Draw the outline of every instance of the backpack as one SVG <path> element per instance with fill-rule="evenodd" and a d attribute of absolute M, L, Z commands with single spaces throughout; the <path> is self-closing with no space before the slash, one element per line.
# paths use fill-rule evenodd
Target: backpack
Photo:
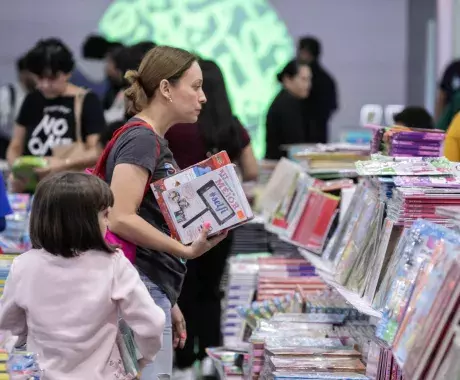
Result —
<path fill-rule="evenodd" d="M 129 122 L 115 132 L 105 148 L 94 169 L 86 169 L 86 172 L 97 176 L 103 180 L 106 181 L 105 175 L 107 162 L 108 157 L 115 143 L 122 134 L 131 128 L 140 126 L 151 129 L 150 125 L 145 122 L 139 121 L 132 121 L 134 122 Z M 125 255 L 131 263 L 134 263 L 136 256 L 136 245 L 120 237 L 108 229 L 104 239 L 110 244 L 118 246 L 123 251 Z M 152 177 L 151 175 L 147 181 L 143 196 L 145 196 L 149 190 Z M 157 138 L 156 153 L 158 156 L 160 152 L 160 145 Z"/>

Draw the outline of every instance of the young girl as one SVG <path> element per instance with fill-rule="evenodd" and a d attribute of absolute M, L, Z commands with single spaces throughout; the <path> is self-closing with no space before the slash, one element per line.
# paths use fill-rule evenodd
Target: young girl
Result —
<path fill-rule="evenodd" d="M 40 365 L 44 372 L 47 380 L 83 380 L 129 379 L 123 369 L 116 341 L 118 317 L 122 317 L 133 330 L 136 343 L 145 361 L 151 362 L 161 347 L 165 318 L 165 314 L 153 301 L 135 269 L 122 253 L 107 245 L 104 238 L 109 210 L 114 201 L 112 193 L 107 184 L 95 176 L 79 173 L 61 173 L 45 178 L 38 186 L 32 208 L 30 227 L 30 233 L 33 249 L 15 259 L 6 283 L 3 297 L 0 302 L 0 330 L 9 330 L 18 337 L 17 346 L 27 341 L 27 349 L 38 354 Z"/>

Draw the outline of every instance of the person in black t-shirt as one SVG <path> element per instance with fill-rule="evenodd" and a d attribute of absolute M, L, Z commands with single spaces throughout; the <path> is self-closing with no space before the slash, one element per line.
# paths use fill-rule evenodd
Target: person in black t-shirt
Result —
<path fill-rule="evenodd" d="M 129 70 L 125 76 L 131 85 L 125 92 L 129 113 L 134 116 L 114 141 L 110 141 L 101 160 L 105 158 L 105 178 L 113 191 L 115 202 L 109 217 L 109 226 L 111 232 L 137 246 L 135 263 L 147 288 L 157 304 L 164 310 L 166 317 L 163 346 L 154 363 L 143 370 L 141 379 L 158 379 L 159 375 L 172 376 L 173 345 L 183 347 L 187 338 L 184 318 L 177 303 L 186 271 L 186 260 L 195 259 L 211 249 L 225 238 L 226 234 L 207 239 L 209 228 L 206 219 L 202 220 L 202 229 L 197 239 L 191 245 L 186 246 L 171 238 L 168 226 L 153 193 L 149 188 L 151 183 L 175 174 L 178 168 L 164 135 L 172 126 L 181 123 L 195 123 L 206 100 L 202 87 L 203 79 L 200 67 L 195 56 L 184 50 L 165 46 L 158 46 L 147 53 L 137 70 Z"/>
<path fill-rule="evenodd" d="M 38 90 L 28 94 L 23 103 L 13 131 L 13 136 L 7 152 L 7 160 L 11 166 L 18 157 L 25 155 L 48 157 L 49 164 L 46 169 L 39 169 L 38 174 L 42 177 L 51 173 L 69 170 L 82 170 L 95 164 L 100 154 L 100 149 L 98 144 L 99 134 L 106 128 L 101 104 L 97 96 L 68 82 L 74 65 L 73 56 L 69 49 L 58 39 L 40 40 L 35 47 L 26 55 L 26 65 L 36 81 Z M 81 136 L 86 148 L 85 156 L 69 159 L 61 159 L 52 156 L 54 147 L 71 144 L 77 141 L 77 122 L 81 127 Z M 16 180 L 13 185 L 15 191 L 21 191 L 21 181 Z M 76 116 L 77 95 L 81 100 L 80 114 Z"/>
<path fill-rule="evenodd" d="M 309 96 L 311 81 L 311 70 L 307 64 L 293 60 L 289 62 L 277 76 L 278 81 L 283 84 L 283 88 L 277 95 L 269 108 L 266 119 L 266 150 L 265 159 L 277 160 L 286 155 L 286 152 L 282 150 L 282 145 L 306 143 L 304 106 L 303 100 Z"/>
<path fill-rule="evenodd" d="M 320 62 L 320 58 L 322 51 L 321 43 L 315 37 L 305 37 L 299 40 L 298 49 L 298 59 L 307 62 L 311 68 L 312 76 L 312 80 L 311 89 L 309 97 L 304 100 L 305 127 L 307 141 L 311 143 L 328 143 L 328 124 L 331 117 L 338 108 L 337 91 L 336 83 L 334 79 L 324 68 Z"/>
<path fill-rule="evenodd" d="M 440 83 L 437 97 L 435 114 L 436 120 L 439 120 L 445 108 L 451 101 L 455 92 L 460 91 L 460 60 L 456 60 L 451 63 L 445 70 Z"/>

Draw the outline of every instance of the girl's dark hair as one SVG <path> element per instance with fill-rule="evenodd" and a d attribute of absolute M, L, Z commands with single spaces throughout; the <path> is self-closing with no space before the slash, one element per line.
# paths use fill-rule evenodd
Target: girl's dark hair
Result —
<path fill-rule="evenodd" d="M 44 249 L 54 255 L 68 258 L 77 256 L 82 253 L 89 250 L 98 250 L 113 253 L 115 249 L 107 244 L 101 233 L 98 217 L 98 213 L 113 206 L 114 198 L 109 186 L 102 180 L 96 176 L 73 172 L 68 172 L 49 176 L 42 180 L 37 187 L 32 207 L 30 221 L 30 236 L 33 249 Z"/>
<path fill-rule="evenodd" d="M 292 78 L 298 74 L 300 65 L 301 66 L 308 66 L 308 64 L 307 63 L 296 60 L 290 60 L 286 65 L 277 75 L 277 80 L 281 83 L 283 82 L 284 77 Z"/>
<path fill-rule="evenodd" d="M 69 49 L 61 40 L 54 38 L 40 40 L 26 55 L 25 62 L 27 69 L 34 74 L 40 77 L 55 77 L 59 72 L 67 74 L 71 73 L 74 67 L 74 60 L 72 52 Z"/>
<path fill-rule="evenodd" d="M 237 118 L 233 115 L 231 106 L 226 89 L 224 78 L 222 72 L 217 64 L 210 60 L 202 60 L 199 62 L 203 73 L 203 90 L 208 101 L 204 104 L 198 120 L 198 124 L 201 135 L 205 142 L 207 151 L 213 154 L 222 150 L 226 150 L 232 160 L 238 160 L 242 149 L 241 125 Z"/>
<path fill-rule="evenodd" d="M 168 46 L 157 46 L 149 51 L 142 60 L 138 70 L 129 70 L 125 75 L 125 79 L 129 82 L 130 86 L 125 92 L 128 105 L 128 113 L 133 114 L 141 112 L 148 104 L 153 97 L 162 80 L 166 79 L 174 85 L 191 66 L 196 61 L 196 57 L 192 54 L 185 50 Z"/>

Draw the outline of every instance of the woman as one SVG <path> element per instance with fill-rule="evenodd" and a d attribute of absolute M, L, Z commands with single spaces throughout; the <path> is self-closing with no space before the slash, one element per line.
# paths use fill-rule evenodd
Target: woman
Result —
<path fill-rule="evenodd" d="M 298 144 L 307 142 L 307 137 L 306 124 L 304 120 L 304 102 L 301 100 L 308 97 L 311 85 L 312 74 L 308 65 L 294 60 L 289 62 L 277 76 L 278 81 L 282 84 L 283 88 L 274 99 L 268 111 L 266 119 L 266 159 L 277 160 L 286 155 L 281 146 L 289 144 Z"/>
<path fill-rule="evenodd" d="M 226 234 L 207 240 L 207 228 L 205 224 L 199 239 L 187 247 L 169 237 L 169 231 L 153 193 L 147 188 L 149 180 L 154 181 L 175 174 L 178 168 L 164 136 L 173 125 L 181 123 L 195 123 L 206 100 L 202 87 L 203 80 L 201 70 L 194 56 L 185 50 L 164 46 L 160 46 L 153 49 L 143 58 L 138 71 L 128 71 L 125 77 L 131 85 L 125 92 L 129 113 L 136 115 L 130 121 L 138 124 L 124 130 L 109 146 L 110 152 L 107 158 L 105 176 L 111 187 L 115 200 L 109 219 L 110 230 L 120 237 L 136 245 L 136 263 L 142 278 L 155 302 L 166 312 L 166 324 L 162 348 L 153 365 L 147 366 L 141 378 L 146 380 L 155 379 L 160 375 L 170 376 L 172 371 L 172 354 L 173 332 L 175 344 L 183 345 L 185 341 L 185 321 L 176 303 L 179 295 L 186 270 L 186 260 L 201 256 L 225 238 Z"/>
<path fill-rule="evenodd" d="M 227 151 L 232 161 L 237 164 L 241 170 L 243 181 L 251 181 L 257 178 L 258 166 L 251 147 L 249 135 L 236 117 L 233 116 L 222 73 L 220 69 L 214 62 L 204 60 L 199 62 L 203 72 L 203 90 L 207 98 L 207 102 L 195 125 L 176 125 L 167 132 L 166 138 L 177 162 L 181 168 L 185 168 L 203 160 L 211 155 L 223 150 Z M 230 234 L 225 240 L 206 255 L 187 263 L 188 270 L 178 302 L 187 323 L 187 338 L 184 348 L 176 351 L 176 364 L 179 370 L 176 377 L 193 378 L 193 365 L 196 360 L 202 361 L 202 376 L 211 375 L 209 361 L 206 357 L 205 348 L 213 346 L 218 346 L 222 344 L 220 324 L 221 316 L 221 303 L 220 284 L 226 261 L 231 249 L 232 239 Z M 197 345 L 198 352 L 194 353 Z"/>
<path fill-rule="evenodd" d="M 93 93 L 73 85 L 69 81 L 74 65 L 74 59 L 69 49 L 58 39 L 41 40 L 26 56 L 26 67 L 32 74 L 39 90 L 28 94 L 23 103 L 13 131 L 13 136 L 7 151 L 7 160 L 11 166 L 17 158 L 26 155 L 48 157 L 49 164 L 46 169 L 39 169 L 38 174 L 42 177 L 51 173 L 69 170 L 82 170 L 87 167 L 95 164 L 100 153 L 98 146 L 99 135 L 104 129 L 105 125 L 102 107 L 98 97 Z M 80 136 L 86 152 L 81 157 L 67 158 L 52 157 L 55 149 L 78 142 Z M 24 187 L 23 181 L 16 179 L 14 183 L 14 190 L 19 191 Z"/>

